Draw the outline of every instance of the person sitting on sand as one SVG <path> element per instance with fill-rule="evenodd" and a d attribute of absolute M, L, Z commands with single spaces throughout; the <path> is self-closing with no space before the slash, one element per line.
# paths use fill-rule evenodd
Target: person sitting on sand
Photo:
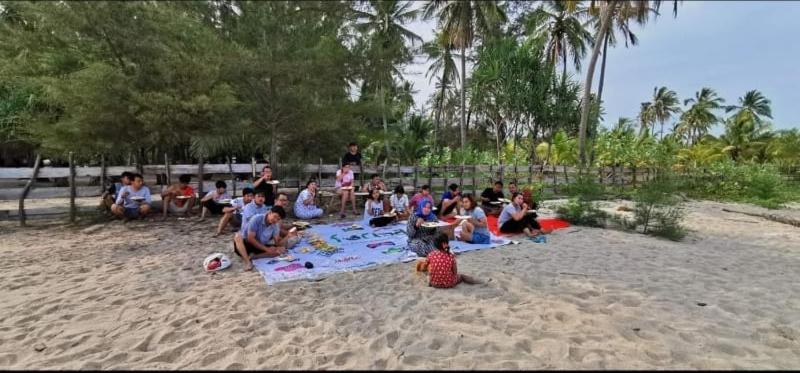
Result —
<path fill-rule="evenodd" d="M 412 209 L 412 212 L 416 213 L 416 208 L 422 200 L 428 200 L 433 206 L 434 200 L 430 193 L 430 186 L 426 184 L 426 185 L 421 186 L 420 191 L 412 197 L 410 201 L 410 205 Z"/>
<path fill-rule="evenodd" d="M 300 235 L 292 223 L 287 221 L 286 219 L 281 219 L 280 230 L 281 239 L 285 241 L 285 245 L 287 249 L 293 248 L 301 239 Z M 289 201 L 288 196 L 284 193 L 279 193 L 276 198 L 275 202 L 275 206 L 281 206 L 285 211 L 289 211 Z"/>
<path fill-rule="evenodd" d="M 469 219 L 463 220 L 460 224 L 460 231 L 455 236 L 462 241 L 475 244 L 490 244 L 490 233 L 488 229 L 488 224 L 487 217 L 481 207 L 477 206 L 474 197 L 470 194 L 465 194 L 461 200 L 461 210 L 458 214 L 464 216 L 470 215 Z"/>
<path fill-rule="evenodd" d="M 372 189 L 365 203 L 364 216 L 363 220 L 373 227 L 380 227 L 385 226 L 394 221 L 394 217 L 384 216 L 384 207 L 382 199 L 381 190 L 379 189 Z"/>
<path fill-rule="evenodd" d="M 283 241 L 280 237 L 280 223 L 281 219 L 285 218 L 286 214 L 283 208 L 279 206 L 273 206 L 268 213 L 264 214 L 254 215 L 241 234 L 234 237 L 234 252 L 242 258 L 245 264 L 244 270 L 248 271 L 253 269 L 252 260 L 267 257 L 276 257 L 284 254 L 287 252 Z"/>
<path fill-rule="evenodd" d="M 367 184 L 365 192 L 371 192 L 371 191 L 376 189 L 382 191 L 386 191 L 387 189 L 385 183 L 383 182 L 378 174 L 372 174 L 370 182 Z"/>
<path fill-rule="evenodd" d="M 162 201 L 162 208 L 163 218 L 166 218 L 168 212 L 176 215 L 181 214 L 186 215 L 190 215 L 196 199 L 194 190 L 189 184 L 191 180 L 191 175 L 185 174 L 179 176 L 179 182 L 169 186 L 161 193 Z"/>
<path fill-rule="evenodd" d="M 237 229 L 241 228 L 242 220 L 242 213 L 244 208 L 247 204 L 251 203 L 254 198 L 254 194 L 252 188 L 243 188 L 243 196 L 233 199 L 230 206 L 223 207 L 223 215 L 218 226 L 217 230 L 214 235 L 214 237 L 219 236 L 224 228 L 229 224 Z"/>
<path fill-rule="evenodd" d="M 108 190 L 103 193 L 101 197 L 101 206 L 104 210 L 109 211 L 113 210 L 113 207 L 116 201 L 118 194 L 122 189 L 122 188 L 131 184 L 133 173 L 128 171 L 121 173 L 120 182 L 114 183 L 110 186 Z"/>
<path fill-rule="evenodd" d="M 409 218 L 410 214 L 410 210 L 408 197 L 405 193 L 404 187 L 402 185 L 398 185 L 394 190 L 394 194 L 390 198 L 390 204 L 391 208 L 397 215 L 397 220 L 404 220 Z"/>
<path fill-rule="evenodd" d="M 341 203 L 340 218 L 345 218 L 346 216 L 344 210 L 348 200 L 352 202 L 353 215 L 357 215 L 355 196 L 354 179 L 354 175 L 350 164 L 344 163 L 341 169 L 336 172 L 336 180 L 335 185 L 336 191 L 341 197 Z"/>
<path fill-rule="evenodd" d="M 481 198 L 482 206 L 488 214 L 495 215 L 499 214 L 502 208 L 502 204 L 498 204 L 500 198 L 504 198 L 504 195 L 502 191 L 503 187 L 503 183 L 500 180 L 494 183 L 494 188 L 486 188 L 482 193 L 480 197 Z"/>
<path fill-rule="evenodd" d="M 241 232 L 244 230 L 252 217 L 259 214 L 263 214 L 268 212 L 269 208 L 264 204 L 265 198 L 264 192 L 260 191 L 255 193 L 252 201 L 243 208 L 242 215 Z"/>
<path fill-rule="evenodd" d="M 215 183 L 216 189 L 208 192 L 201 200 L 200 203 L 202 207 L 201 218 L 203 220 L 207 212 L 211 214 L 218 215 L 223 213 L 223 209 L 226 205 L 220 203 L 220 201 L 232 199 L 226 190 L 227 185 L 224 181 L 220 180 Z"/>
<path fill-rule="evenodd" d="M 408 219 L 407 232 L 409 249 L 421 257 L 425 257 L 434 249 L 433 238 L 437 232 L 437 228 L 421 227 L 424 222 L 438 222 L 436 215 L 432 211 L 432 203 L 426 199 L 422 199 L 415 210 L 415 215 Z"/>
<path fill-rule="evenodd" d="M 427 269 L 429 276 L 429 286 L 439 288 L 451 288 L 462 282 L 469 284 L 480 284 L 480 281 L 467 275 L 458 274 L 455 255 L 450 250 L 448 237 L 444 233 L 440 233 L 435 236 L 433 241 L 435 249 L 427 257 Z"/>
<path fill-rule="evenodd" d="M 461 192 L 457 184 L 453 183 L 448 186 L 448 190 L 444 193 L 443 193 L 441 201 L 439 202 L 438 209 L 439 216 L 444 217 L 453 214 L 461 199 Z"/>
<path fill-rule="evenodd" d="M 112 213 L 117 216 L 124 218 L 128 220 L 138 218 L 144 218 L 149 212 L 151 208 L 151 196 L 149 188 L 143 185 L 143 176 L 139 174 L 132 174 L 132 178 L 131 185 L 122 187 L 118 194 L 112 209 Z"/>
<path fill-rule="evenodd" d="M 541 227 L 536 219 L 536 214 L 532 212 L 528 213 L 529 207 L 523 200 L 523 196 L 519 193 L 515 193 L 512 197 L 512 203 L 508 204 L 502 211 L 498 220 L 498 225 L 501 233 L 518 233 L 523 232 L 529 237 L 534 237 L 540 234 Z"/>
<path fill-rule="evenodd" d="M 263 192 L 265 197 L 265 205 L 269 208 L 274 205 L 275 201 L 275 197 L 277 192 L 277 184 L 272 182 L 272 170 L 269 164 L 263 166 L 261 176 L 253 181 L 253 188 L 254 192 Z"/>
<path fill-rule="evenodd" d="M 300 219 L 312 219 L 321 217 L 324 213 L 324 211 L 316 205 L 315 200 L 317 189 L 317 185 L 315 181 L 308 181 L 305 189 L 299 194 L 294 206 L 294 212 L 296 217 Z"/>

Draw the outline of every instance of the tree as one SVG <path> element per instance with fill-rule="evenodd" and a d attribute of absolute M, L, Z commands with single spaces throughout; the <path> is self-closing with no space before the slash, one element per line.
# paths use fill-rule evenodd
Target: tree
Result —
<path fill-rule="evenodd" d="M 686 137 L 688 144 L 694 144 L 703 136 L 707 133 L 712 126 L 721 120 L 712 111 L 722 108 L 724 101 L 713 89 L 704 87 L 696 93 L 694 98 L 689 98 L 684 101 L 684 105 L 692 104 L 688 109 L 681 114 L 680 120 L 676 128 L 676 132 Z"/>
<path fill-rule="evenodd" d="M 661 0 L 641 1 L 627 2 L 629 1 L 617 1 L 605 0 L 603 1 L 593 1 L 590 6 L 590 10 L 596 11 L 599 21 L 599 26 L 594 40 L 604 40 L 606 34 L 609 30 L 611 24 L 611 20 L 618 8 L 622 6 L 629 6 L 638 13 L 646 13 L 647 9 L 654 8 L 657 12 L 662 2 Z M 579 135 L 579 149 L 581 164 L 585 166 L 586 160 L 586 133 L 590 112 L 590 97 L 594 71 L 600 51 L 601 43 L 595 43 L 592 52 L 583 89 L 583 94 Z M 678 0 L 673 0 L 673 14 L 677 17 L 677 12 Z"/>
<path fill-rule="evenodd" d="M 573 7 L 569 6 L 566 1 L 547 0 L 524 20 L 528 35 L 546 40 L 545 47 L 547 60 L 550 65 L 555 66 L 560 60 L 562 64 L 562 79 L 566 77 L 568 56 L 571 57 L 572 63 L 576 70 L 580 70 L 581 62 L 587 52 L 587 46 L 593 43 L 592 35 L 586 28 L 580 17 L 586 12 L 586 8 L 578 4 Z"/>
<path fill-rule="evenodd" d="M 438 76 L 436 86 L 438 92 L 434 98 L 435 125 L 433 147 L 434 152 L 436 151 L 437 141 L 441 124 L 441 119 L 444 109 L 444 105 L 447 97 L 447 93 L 452 91 L 452 87 L 459 79 L 458 72 L 454 58 L 456 56 L 453 52 L 454 47 L 449 36 L 445 31 L 441 31 L 435 34 L 434 40 L 423 45 L 423 50 L 427 56 L 429 62 L 432 62 L 426 74 L 429 78 L 429 82 L 434 76 Z"/>
<path fill-rule="evenodd" d="M 651 122 L 653 124 L 657 122 L 661 125 L 660 133 L 659 137 L 663 139 L 663 132 L 664 122 L 668 121 L 672 116 L 672 115 L 680 112 L 678 96 L 675 92 L 664 87 L 654 87 L 652 100 L 647 107 L 648 112 L 646 116 Z"/>
<path fill-rule="evenodd" d="M 739 105 L 730 105 L 725 108 L 726 112 L 737 111 L 735 115 L 743 121 L 747 121 L 751 120 L 761 124 L 762 120 L 762 116 L 772 119 L 771 112 L 771 101 L 765 97 L 764 97 L 762 93 L 756 90 L 753 90 L 746 92 L 745 96 L 738 98 Z"/>
<path fill-rule="evenodd" d="M 437 17 L 441 29 L 446 31 L 450 37 L 453 45 L 461 51 L 461 106 L 460 128 L 461 148 L 466 147 L 465 97 L 466 91 L 466 49 L 472 47 L 476 37 L 486 37 L 497 33 L 499 26 L 507 21 L 505 12 L 498 1 L 480 1 L 474 0 L 458 1 L 430 0 L 425 6 L 425 18 Z"/>

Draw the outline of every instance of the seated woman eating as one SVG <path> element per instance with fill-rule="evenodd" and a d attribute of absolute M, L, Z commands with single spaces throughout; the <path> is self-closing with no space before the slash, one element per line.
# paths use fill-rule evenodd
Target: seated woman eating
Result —
<path fill-rule="evenodd" d="M 467 219 L 461 220 L 460 227 L 460 232 L 456 232 L 456 237 L 462 241 L 475 244 L 490 244 L 490 234 L 488 228 L 488 224 L 487 217 L 482 208 L 476 205 L 474 197 L 470 194 L 465 194 L 461 200 L 461 208 L 460 215 L 465 216 L 471 216 Z"/>
<path fill-rule="evenodd" d="M 315 181 L 308 181 L 305 189 L 299 194 L 294 206 L 294 212 L 296 217 L 300 219 L 311 219 L 320 217 L 325 213 L 322 209 L 316 206 L 315 202 L 315 198 L 317 190 L 317 185 Z"/>
<path fill-rule="evenodd" d="M 433 240 L 437 232 L 436 227 L 423 227 L 422 224 L 428 222 L 434 222 L 438 221 L 437 217 L 432 211 L 432 202 L 428 200 L 421 200 L 415 210 L 415 214 L 408 220 L 407 232 L 408 238 L 408 245 L 410 250 L 415 252 L 419 256 L 424 257 L 434 250 L 434 245 Z"/>
<path fill-rule="evenodd" d="M 528 211 L 530 206 L 523 202 L 523 195 L 519 193 L 513 193 L 511 203 L 505 206 L 500 215 L 498 222 L 501 233 L 524 233 L 529 237 L 534 237 L 540 234 L 540 226 L 536 219 L 536 214 Z"/>
<path fill-rule="evenodd" d="M 335 186 L 337 192 L 341 197 L 341 203 L 340 218 L 345 218 L 346 216 L 344 211 L 347 201 L 351 201 L 352 205 L 353 215 L 357 215 L 354 185 L 354 174 L 349 164 L 343 164 L 341 169 L 337 171 Z"/>

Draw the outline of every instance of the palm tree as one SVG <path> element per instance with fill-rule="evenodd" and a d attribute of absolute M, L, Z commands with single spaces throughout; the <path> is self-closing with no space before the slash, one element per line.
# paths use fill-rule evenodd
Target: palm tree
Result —
<path fill-rule="evenodd" d="M 624 6 L 628 6 L 633 10 L 639 13 L 647 13 L 647 9 L 653 8 L 657 11 L 660 7 L 662 0 L 638 1 L 633 2 L 623 1 L 603 0 L 591 1 L 590 10 L 596 10 L 599 20 L 599 26 L 594 40 L 604 40 L 605 34 L 609 31 L 612 18 L 616 12 L 618 7 Z M 586 164 L 586 134 L 589 116 L 591 87 L 595 68 L 600 51 L 601 43 L 595 43 L 592 52 L 583 89 L 583 98 L 581 104 L 581 118 L 579 128 L 579 153 L 582 166 Z M 678 0 L 672 0 L 674 5 L 673 14 L 677 17 L 677 12 Z"/>
<path fill-rule="evenodd" d="M 389 156 L 388 127 L 386 116 L 386 98 L 388 87 L 394 85 L 394 76 L 402 76 L 399 66 L 411 60 L 411 53 L 405 43 L 422 42 L 422 37 L 407 29 L 404 25 L 415 20 L 420 12 L 416 9 L 412 9 L 412 3 L 407 1 L 387 0 L 369 0 L 368 4 L 371 11 L 352 10 L 361 22 L 356 24 L 356 29 L 369 37 L 370 50 L 369 54 L 374 63 L 369 74 L 373 84 L 377 85 L 381 103 L 382 120 L 384 132 L 387 161 Z"/>
<path fill-rule="evenodd" d="M 629 133 L 633 133 L 635 124 L 632 119 L 625 117 L 620 117 L 617 122 L 613 125 L 612 131 L 620 134 Z"/>
<path fill-rule="evenodd" d="M 660 138 L 663 139 L 663 130 L 664 122 L 668 121 L 672 116 L 674 114 L 680 112 L 679 104 L 679 100 L 675 92 L 664 87 L 654 87 L 652 100 L 647 108 L 648 113 L 645 114 L 645 118 L 649 119 L 650 124 L 660 123 L 661 127 L 660 132 Z"/>
<path fill-rule="evenodd" d="M 770 131 L 771 124 L 755 120 L 751 115 L 735 115 L 727 119 L 725 132 L 719 139 L 721 143 L 724 147 L 723 151 L 729 154 L 732 160 L 737 161 L 742 159 L 751 160 L 763 154 L 766 157 L 766 146 L 774 134 Z"/>
<path fill-rule="evenodd" d="M 581 62 L 587 52 L 587 46 L 593 43 L 592 34 L 585 28 L 586 24 L 580 20 L 580 16 L 586 12 L 586 8 L 578 4 L 574 7 L 569 6 L 565 1 L 549 0 L 534 11 L 525 21 L 528 33 L 538 38 L 545 40 L 545 50 L 548 63 L 555 67 L 558 61 L 562 61 L 562 80 L 566 77 L 568 56 L 571 56 L 572 62 L 576 70 L 580 70 Z"/>
<path fill-rule="evenodd" d="M 461 1 L 429 0 L 425 7 L 425 18 L 437 17 L 441 29 L 446 31 L 452 44 L 461 51 L 461 105 L 460 130 L 461 144 L 462 148 L 466 146 L 465 99 L 466 85 L 466 49 L 471 48 L 477 36 L 486 37 L 497 31 L 499 25 L 507 21 L 506 14 L 497 1 L 485 1 L 469 0 Z"/>
<path fill-rule="evenodd" d="M 455 54 L 453 52 L 454 47 L 446 31 L 440 31 L 435 35 L 434 40 L 423 45 L 423 51 L 428 55 L 428 61 L 433 61 L 430 66 L 426 74 L 429 80 L 438 75 L 436 87 L 439 91 L 435 98 L 434 106 L 435 114 L 435 126 L 433 146 L 434 152 L 436 151 L 437 141 L 446 94 L 451 85 L 459 80 L 459 76 L 454 58 Z"/>
<path fill-rule="evenodd" d="M 689 144 L 694 144 L 709 131 L 710 127 L 719 122 L 720 120 L 712 111 L 722 108 L 724 101 L 713 89 L 704 87 L 696 93 L 694 98 L 689 98 L 684 101 L 684 105 L 693 104 L 681 116 L 676 131 L 686 136 Z"/>
<path fill-rule="evenodd" d="M 640 128 L 640 137 L 650 133 L 649 128 L 655 124 L 655 121 L 653 117 L 651 108 L 652 104 L 651 102 L 642 102 L 640 107 L 640 111 L 638 116 L 639 120 Z"/>
<path fill-rule="evenodd" d="M 757 90 L 753 90 L 746 92 L 745 96 L 739 98 L 739 105 L 730 105 L 725 108 L 726 113 L 737 109 L 735 116 L 739 117 L 742 116 L 742 120 L 749 120 L 751 119 L 760 124 L 762 121 L 761 115 L 772 119 L 771 112 L 771 101 L 762 95 L 763 94 Z"/>

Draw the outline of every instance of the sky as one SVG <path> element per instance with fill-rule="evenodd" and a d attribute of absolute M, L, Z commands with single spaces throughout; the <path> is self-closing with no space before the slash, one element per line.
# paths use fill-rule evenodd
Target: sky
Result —
<path fill-rule="evenodd" d="M 749 90 L 758 89 L 772 102 L 774 129 L 800 128 L 800 20 L 800 1 L 698 1 L 686 0 L 680 5 L 677 18 L 673 18 L 671 1 L 662 8 L 660 17 L 642 27 L 634 27 L 634 33 L 639 37 L 639 45 L 627 48 L 621 43 L 615 48 L 609 48 L 603 97 L 605 110 L 605 123 L 608 127 L 620 117 L 636 118 L 641 102 L 650 101 L 655 86 L 665 86 L 675 91 L 681 100 L 692 97 L 703 87 L 711 87 L 730 104 L 735 104 Z M 417 58 L 416 63 L 406 68 L 406 78 L 415 84 L 415 104 L 419 109 L 426 102 L 435 87 L 425 76 L 428 65 L 423 58 Z M 425 41 L 432 40 L 436 21 L 420 21 L 410 24 L 409 28 L 421 36 Z M 584 68 L 576 77 L 582 83 L 585 78 L 585 68 L 588 64 L 588 56 L 583 64 Z M 593 89 L 596 93 L 600 65 L 598 60 Z M 721 125 L 711 131 L 717 135 L 724 130 Z"/>

